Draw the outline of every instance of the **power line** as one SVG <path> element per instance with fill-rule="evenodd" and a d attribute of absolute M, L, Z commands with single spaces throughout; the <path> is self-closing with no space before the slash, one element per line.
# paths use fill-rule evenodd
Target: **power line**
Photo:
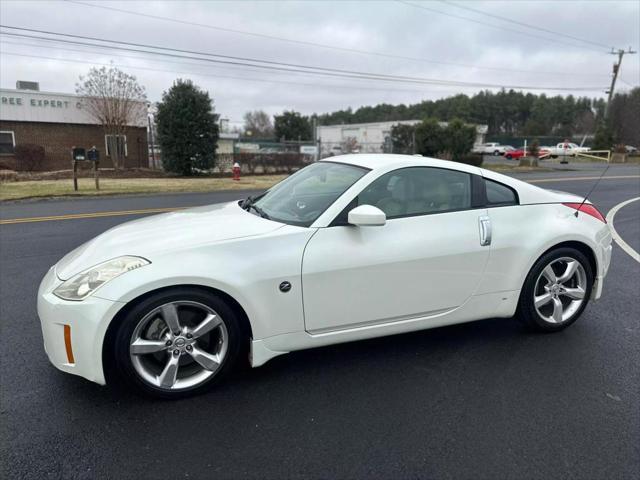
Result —
<path fill-rule="evenodd" d="M 108 52 L 95 50 L 87 50 L 82 47 L 77 49 L 52 45 L 46 45 L 35 43 L 15 42 L 4 39 L 1 43 L 20 46 L 27 46 L 50 49 L 57 51 L 84 53 L 90 53 L 98 55 L 104 55 L 115 58 L 124 59 L 144 60 L 148 62 L 156 62 L 187 66 L 192 66 L 206 68 L 223 69 L 231 69 L 240 70 L 244 72 L 259 72 L 263 74 L 264 70 L 254 69 L 247 67 L 232 66 L 226 65 L 225 66 L 179 61 L 164 59 L 156 59 L 141 55 L 125 55 L 121 53 Z M 311 73 L 274 71 L 267 72 L 273 75 L 291 75 L 313 77 L 316 76 Z M 46 57 L 55 60 L 59 57 Z M 109 47 L 104 47 L 100 46 L 99 48 L 109 49 Z M 121 65 L 124 67 L 129 67 L 129 65 Z M 287 83 L 295 84 L 292 81 Z M 417 90 L 406 90 L 409 91 L 419 91 Z M 15 51 L 14 55 L 19 55 Z M 186 73 L 184 72 L 174 72 L 177 73 Z M 168 69 L 164 71 L 170 72 Z"/>
<path fill-rule="evenodd" d="M 30 46 L 40 48 L 46 48 L 64 51 L 68 51 L 84 53 L 86 52 L 100 54 L 105 54 L 106 52 L 66 48 L 58 46 L 19 42 L 12 42 L 8 40 L 3 40 L 3 43 L 24 46 Z M 579 74 L 568 72 L 548 72 L 536 71 L 538 72 L 531 71 L 531 73 L 552 74 L 564 75 L 574 77 L 578 76 L 587 77 L 609 77 L 609 75 L 599 74 Z M 162 62 L 179 64 L 200 66 L 200 64 L 192 63 L 178 62 L 167 60 L 157 60 L 143 56 L 135 56 L 118 54 L 118 58 L 124 58 L 143 59 L 149 61 L 162 61 Z M 94 45 L 96 48 L 111 49 L 109 46 Z M 2 36 L 7 34 L 0 32 Z M 47 39 L 50 41 L 56 41 L 53 39 Z M 230 69 L 235 67 L 226 67 Z M 282 74 L 289 72 L 280 72 Z M 302 73 L 298 73 L 299 75 L 303 75 Z"/>
<path fill-rule="evenodd" d="M 437 0 L 443 3 L 451 5 L 457 8 L 473 12 L 488 17 L 502 20 L 532 29 L 549 33 L 555 35 L 590 44 L 608 49 L 612 46 L 589 40 L 542 27 L 528 24 L 517 20 L 501 16 L 458 4 L 454 2 L 446 0 Z"/>
<path fill-rule="evenodd" d="M 113 7 L 100 4 L 93 4 L 75 0 L 65 0 L 67 2 L 84 6 L 123 13 L 148 18 L 180 24 L 210 29 L 225 32 L 301 45 L 334 50 L 348 53 L 352 53 L 420 62 L 466 68 L 470 68 L 494 71 L 558 75 L 570 75 L 566 72 L 544 72 L 520 69 L 514 69 L 498 67 L 488 67 L 471 64 L 428 59 L 352 48 L 294 39 L 218 26 L 145 13 Z M 601 75 L 588 75 L 591 76 L 603 76 Z M 581 74 L 586 76 L 589 74 Z"/>
<path fill-rule="evenodd" d="M 419 9 L 467 21 L 489 27 L 498 29 L 502 31 L 508 31 L 516 33 L 520 35 L 525 35 L 556 43 L 570 46 L 576 48 L 586 49 L 599 52 L 604 53 L 601 49 L 597 49 L 582 45 L 578 45 L 545 36 L 535 34 L 521 30 L 511 28 L 500 25 L 491 24 L 475 19 L 446 12 L 445 12 L 421 5 L 419 5 L 403 0 L 395 0 L 398 2 Z"/>
<path fill-rule="evenodd" d="M 57 38 L 2 32 L 5 35 L 90 46 L 116 49 L 183 59 L 190 59 L 215 63 L 243 66 L 248 66 L 262 69 L 295 72 L 312 73 L 317 75 L 375 80 L 383 80 L 407 83 L 455 86 L 460 87 L 464 86 L 486 88 L 504 88 L 524 90 L 592 91 L 598 89 L 594 87 L 563 87 L 495 84 L 476 82 L 467 82 L 428 78 L 392 75 L 296 64 L 243 57 L 180 49 L 112 40 L 93 37 L 69 34 L 25 28 L 0 25 L 3 28 L 87 40 L 159 50 L 159 51 L 142 50 L 137 48 L 109 45 L 104 45 Z M 201 58 L 203 56 L 216 58 Z M 165 53 L 168 51 L 177 53 Z M 189 55 L 200 55 L 195 57 Z"/>
<path fill-rule="evenodd" d="M 223 66 L 169 60 L 165 59 L 156 59 L 135 55 L 126 55 L 119 53 L 114 58 L 141 60 L 174 64 L 182 66 L 190 66 L 219 69 L 238 69 L 242 71 L 263 72 L 263 70 L 252 69 L 249 67 Z M 2 44 L 52 49 L 57 51 L 74 52 L 84 54 L 91 54 L 112 56 L 112 52 L 92 50 L 68 48 L 57 46 L 34 43 L 16 42 L 3 39 Z M 129 64 L 120 64 L 115 66 L 132 69 L 148 70 L 168 73 L 183 74 L 252 81 L 255 77 L 249 78 L 206 74 L 198 71 L 180 71 L 161 69 L 134 67 Z M 329 86 L 333 88 L 362 89 L 384 91 L 388 91 L 388 88 L 365 87 L 352 85 L 320 84 L 304 84 L 297 82 L 289 82 L 270 79 L 260 79 L 256 81 L 294 85 L 301 85 L 313 87 L 323 86 Z M 394 88 L 393 92 L 439 93 L 452 93 L 459 92 L 459 90 L 441 90 L 433 91 L 410 89 L 402 89 Z M 68 61 L 55 57 L 38 56 L 15 52 L 2 52 L 8 55 L 53 60 Z M 270 71 L 269 74 L 290 75 L 292 72 Z M 295 76 L 315 76 L 311 73 L 293 72 Z M 109 64 L 90 62 L 84 62 L 90 64 L 109 66 Z M 634 86 L 620 77 L 620 80 L 629 86 Z M 457 87 L 461 88 L 476 88 L 474 87 Z M 76 62 L 83 63 L 82 61 L 72 60 Z"/>
<path fill-rule="evenodd" d="M 29 58 L 33 58 L 73 63 L 101 66 L 112 66 L 136 70 L 160 72 L 182 75 L 190 75 L 215 78 L 239 80 L 253 82 L 273 83 L 317 88 L 320 87 L 352 89 L 353 90 L 370 90 L 390 92 L 441 93 L 454 93 L 459 90 L 440 90 L 436 91 L 409 89 L 405 89 L 372 87 L 357 85 L 314 84 L 268 79 L 261 79 L 254 77 L 247 78 L 235 76 L 221 75 L 199 72 L 170 70 L 147 67 L 133 66 L 127 64 L 105 63 L 72 59 L 64 59 L 48 56 L 35 55 L 13 52 L 1 51 L 0 55 L 5 55 Z"/>

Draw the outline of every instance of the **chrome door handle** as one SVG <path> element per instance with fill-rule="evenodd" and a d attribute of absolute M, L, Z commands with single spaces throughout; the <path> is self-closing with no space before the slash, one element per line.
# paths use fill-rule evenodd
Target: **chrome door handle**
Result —
<path fill-rule="evenodd" d="M 480 246 L 487 246 L 491 244 L 492 236 L 492 232 L 490 218 L 485 215 L 479 217 Z"/>

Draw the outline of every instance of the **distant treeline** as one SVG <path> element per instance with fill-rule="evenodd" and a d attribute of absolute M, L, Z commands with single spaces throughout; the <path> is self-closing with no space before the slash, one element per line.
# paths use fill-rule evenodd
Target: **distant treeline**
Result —
<path fill-rule="evenodd" d="M 318 116 L 319 125 L 363 123 L 372 122 L 433 118 L 443 121 L 447 121 L 457 118 L 469 123 L 484 124 L 488 125 L 490 135 L 531 136 L 562 136 L 569 137 L 582 134 L 594 134 L 598 123 L 604 113 L 605 103 L 604 99 L 593 99 L 586 97 L 537 95 L 510 90 L 503 90 L 497 93 L 483 91 L 470 97 L 462 94 L 434 101 L 428 100 L 412 105 L 399 105 L 381 104 L 374 106 L 361 107 L 354 111 L 350 108 Z M 634 88 L 631 92 L 616 95 L 611 106 L 611 127 L 616 141 L 632 144 L 640 143 L 638 137 L 640 129 L 640 88 Z"/>

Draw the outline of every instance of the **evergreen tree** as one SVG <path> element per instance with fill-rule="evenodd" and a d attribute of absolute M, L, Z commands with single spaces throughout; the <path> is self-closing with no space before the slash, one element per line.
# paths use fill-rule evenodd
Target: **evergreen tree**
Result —
<path fill-rule="evenodd" d="M 474 127 L 466 125 L 461 119 L 453 119 L 449 123 L 444 131 L 444 142 L 446 150 L 451 153 L 453 161 L 457 161 L 471 150 L 473 146 L 476 134 Z"/>
<path fill-rule="evenodd" d="M 432 118 L 427 118 L 417 125 L 415 133 L 416 149 L 416 153 L 429 157 L 435 157 L 446 148 L 445 144 L 444 131 L 436 119 Z"/>
<path fill-rule="evenodd" d="M 311 123 L 309 117 L 303 116 L 298 112 L 285 110 L 281 115 L 274 116 L 275 122 L 274 121 L 275 136 L 277 140 L 304 140 L 302 141 L 312 140 L 313 136 Z"/>
<path fill-rule="evenodd" d="M 161 147 L 163 167 L 166 171 L 183 175 L 192 175 L 199 170 L 207 170 L 214 166 L 218 137 L 218 129 L 217 120 L 209 94 L 193 84 L 190 80 L 178 79 L 169 90 L 163 93 L 162 101 L 158 105 L 158 110 L 156 116 L 158 140 Z"/>
<path fill-rule="evenodd" d="M 414 144 L 415 140 L 415 133 L 416 127 L 413 125 L 399 124 L 393 126 L 391 129 L 392 152 L 402 154 L 411 154 L 416 153 Z"/>

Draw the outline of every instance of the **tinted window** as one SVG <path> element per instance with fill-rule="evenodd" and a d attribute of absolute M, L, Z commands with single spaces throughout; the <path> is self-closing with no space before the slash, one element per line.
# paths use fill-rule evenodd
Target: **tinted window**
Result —
<path fill-rule="evenodd" d="M 512 205 L 517 204 L 517 200 L 515 192 L 511 188 L 496 182 L 489 180 L 485 180 L 487 199 L 487 203 L 490 205 Z"/>
<path fill-rule="evenodd" d="M 470 208 L 471 200 L 471 176 L 465 173 L 451 170 L 422 167 L 414 167 L 396 170 L 384 175 L 376 180 L 359 195 L 357 201 L 358 205 L 368 204 L 380 208 L 390 218 L 443 212 Z"/>
<path fill-rule="evenodd" d="M 260 208 L 273 220 L 294 225 L 309 226 L 338 198 L 369 170 L 360 167 L 323 161 L 312 164 L 300 170 L 276 185 L 255 200 L 254 204 Z"/>

